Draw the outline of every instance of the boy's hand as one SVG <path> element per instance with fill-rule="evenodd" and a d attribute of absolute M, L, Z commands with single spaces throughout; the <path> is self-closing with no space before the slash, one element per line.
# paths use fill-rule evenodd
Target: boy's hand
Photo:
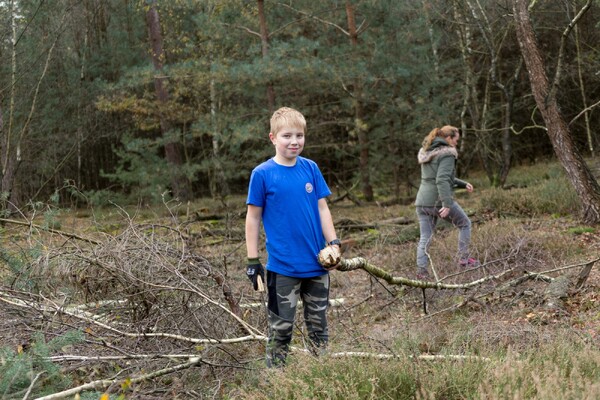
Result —
<path fill-rule="evenodd" d="M 264 291 L 264 286 L 263 284 L 265 276 L 264 269 L 258 258 L 249 258 L 247 262 L 246 269 L 246 273 L 249 279 L 252 283 L 255 291 L 260 291 L 260 292 Z"/>
<path fill-rule="evenodd" d="M 318 260 L 322 267 L 328 270 L 333 269 L 338 265 L 341 260 L 341 253 L 339 245 L 328 245 L 319 252 L 318 256 Z"/>

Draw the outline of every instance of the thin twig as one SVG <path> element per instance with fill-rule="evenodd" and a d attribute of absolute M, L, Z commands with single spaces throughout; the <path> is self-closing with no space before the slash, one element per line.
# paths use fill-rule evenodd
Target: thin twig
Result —
<path fill-rule="evenodd" d="M 37 381 L 45 372 L 46 371 L 40 371 L 31 382 L 23 398 L 23 400 L 27 400 L 34 386 Z"/>

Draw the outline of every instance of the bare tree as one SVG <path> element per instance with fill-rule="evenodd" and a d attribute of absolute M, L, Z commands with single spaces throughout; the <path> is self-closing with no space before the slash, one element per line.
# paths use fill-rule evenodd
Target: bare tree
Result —
<path fill-rule="evenodd" d="M 512 145 L 511 132 L 515 85 L 518 80 L 522 67 L 522 57 L 518 62 L 513 73 L 508 78 L 507 82 L 503 83 L 499 75 L 498 56 L 501 47 L 504 42 L 509 30 L 507 26 L 504 32 L 494 32 L 491 24 L 479 0 L 474 1 L 464 0 L 470 11 L 472 16 L 480 31 L 486 48 L 487 48 L 490 63 L 489 70 L 489 77 L 491 81 L 502 93 L 504 100 L 504 113 L 502 121 L 502 155 L 500 158 L 500 166 L 498 174 L 492 174 L 492 184 L 499 186 L 503 186 L 508 176 L 512 160 Z M 495 43 L 495 37 L 498 37 L 499 42 Z"/>
<path fill-rule="evenodd" d="M 572 29 L 591 4 L 591 0 L 587 1 L 585 5 L 570 23 L 563 33 L 554 79 L 551 84 L 546 73 L 546 68 L 544 58 L 539 48 L 530 17 L 527 0 L 513 0 L 513 10 L 519 44 L 528 72 L 533 95 L 546 125 L 548 134 L 558 159 L 566 171 L 568 178 L 578 194 L 582 205 L 582 218 L 585 223 L 600 223 L 600 187 L 583 158 L 574 141 L 564 117 L 561 112 L 556 96 L 556 88 L 560 78 L 565 41 Z"/>
<path fill-rule="evenodd" d="M 257 0 L 258 5 L 258 9 L 260 28 L 261 47 L 263 59 L 264 58 L 268 57 L 269 37 L 268 28 L 265 15 L 264 8 L 264 0 Z M 268 105 L 270 113 L 273 113 L 275 108 L 275 94 L 273 86 L 270 81 L 267 85 L 267 95 Z"/>
<path fill-rule="evenodd" d="M 488 124 L 490 105 L 491 100 L 490 93 L 492 85 L 489 70 L 479 69 L 478 67 L 481 63 L 479 52 L 475 52 L 472 48 L 474 40 L 473 39 L 474 34 L 468 21 L 468 11 L 462 9 L 463 1 L 455 1 L 453 9 L 453 18 L 456 22 L 456 27 L 459 48 L 464 66 L 463 70 L 464 74 L 462 103 L 461 112 L 461 129 L 463 133 L 463 140 L 461 141 L 460 148 L 462 154 L 470 154 L 464 150 L 467 148 L 467 142 L 471 142 L 466 119 L 468 113 L 471 118 L 471 128 L 473 132 L 486 132 Z M 491 183 L 494 180 L 492 172 L 493 168 L 488 158 L 483 154 L 482 163 Z M 479 85 L 478 82 L 480 75 L 485 75 L 483 84 Z M 482 142 L 483 148 L 480 152 L 486 153 L 485 142 Z"/>

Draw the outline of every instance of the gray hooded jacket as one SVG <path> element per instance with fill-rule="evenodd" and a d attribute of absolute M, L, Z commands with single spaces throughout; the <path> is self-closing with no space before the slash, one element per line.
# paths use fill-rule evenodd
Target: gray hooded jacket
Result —
<path fill-rule="evenodd" d="M 449 146 L 445 140 L 441 138 L 435 138 L 432 142 L 429 148 L 425 152 L 422 147 L 418 154 L 418 161 L 421 166 L 421 183 L 417 195 L 415 203 L 416 206 L 431 207 L 451 207 L 454 202 L 454 187 L 466 188 L 467 182 L 455 178 L 456 161 L 458 157 L 458 153 L 454 147 Z"/>

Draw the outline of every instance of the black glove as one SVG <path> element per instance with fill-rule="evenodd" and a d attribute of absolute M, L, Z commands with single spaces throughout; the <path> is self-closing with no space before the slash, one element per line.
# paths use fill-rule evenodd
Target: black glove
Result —
<path fill-rule="evenodd" d="M 258 258 L 248 258 L 247 265 L 246 273 L 253 285 L 254 290 L 264 289 L 263 285 L 265 278 L 264 268 L 260 262 Z M 261 279 L 261 283 L 259 287 L 258 279 L 259 275 Z"/>

